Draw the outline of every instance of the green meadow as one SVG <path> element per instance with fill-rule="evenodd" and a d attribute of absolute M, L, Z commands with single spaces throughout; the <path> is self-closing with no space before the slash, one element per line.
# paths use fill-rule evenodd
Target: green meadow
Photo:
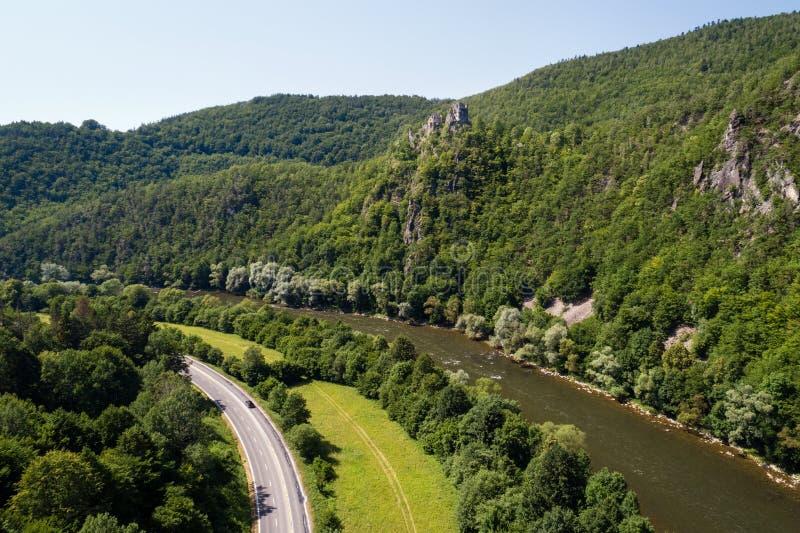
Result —
<path fill-rule="evenodd" d="M 390 420 L 377 403 L 363 397 L 353 388 L 324 382 L 314 381 L 295 388 L 303 395 L 312 414 L 310 422 L 336 450 L 332 455 L 337 476 L 333 483 L 337 512 L 346 531 L 359 532 L 444 532 L 457 530 L 455 515 L 457 500 L 456 490 L 445 476 L 439 463 L 431 456 L 425 454 L 418 443 L 409 437 L 400 425 Z M 234 335 L 198 327 L 161 323 L 202 338 L 207 343 L 220 349 L 226 355 L 241 356 L 249 346 L 258 346 L 269 362 L 280 358 L 280 353 Z"/>
<path fill-rule="evenodd" d="M 172 327 L 181 331 L 187 335 L 194 335 L 200 337 L 207 343 L 218 348 L 227 356 L 241 357 L 247 348 L 252 347 L 260 348 L 267 362 L 271 362 L 281 358 L 281 354 L 277 351 L 266 348 L 254 342 L 246 340 L 234 334 L 230 334 L 216 331 L 200 327 L 169 323 L 160 322 L 159 325 Z"/>

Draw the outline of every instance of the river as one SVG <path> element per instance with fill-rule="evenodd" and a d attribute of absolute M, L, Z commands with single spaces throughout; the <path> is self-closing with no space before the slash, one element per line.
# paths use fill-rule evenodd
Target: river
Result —
<path fill-rule="evenodd" d="M 586 433 L 586 444 L 595 469 L 605 467 L 622 472 L 631 488 L 637 492 L 643 514 L 648 516 L 658 531 L 691 532 L 800 532 L 800 491 L 780 485 L 769 479 L 766 470 L 752 461 L 733 455 L 728 447 L 707 442 L 692 434 L 636 412 L 603 395 L 587 391 L 571 382 L 544 374 L 535 369 L 522 367 L 492 351 L 488 344 L 470 340 L 456 331 L 425 326 L 416 326 L 377 318 L 324 311 L 285 309 L 295 315 L 304 314 L 331 321 L 339 320 L 364 333 L 384 335 L 389 341 L 402 334 L 412 340 L 419 351 L 427 352 L 444 367 L 452 370 L 463 369 L 474 379 L 483 376 L 493 378 L 501 384 L 503 395 L 518 402 L 524 415 L 531 421 L 574 424 Z M 242 298 L 222 293 L 214 293 L 225 301 L 234 302 Z"/>
<path fill-rule="evenodd" d="M 472 341 L 455 331 L 424 326 L 416 326 L 369 317 L 320 311 L 288 310 L 294 314 L 306 314 L 329 320 L 339 320 L 364 333 L 380 334 L 391 340 L 401 334 L 411 339 L 419 351 L 430 353 L 435 360 L 448 369 L 463 369 L 473 378 L 484 376 L 498 380 L 504 396 L 516 400 L 527 418 L 535 422 L 551 421 L 576 425 L 586 433 L 586 443 L 594 468 L 608 467 L 623 473 L 630 486 L 639 496 L 642 512 L 649 517 L 658 531 L 695 532 L 787 532 L 800 531 L 800 491 L 779 485 L 768 478 L 764 469 L 753 462 L 730 454 L 729 448 L 704 441 L 692 434 L 636 412 L 603 395 L 586 391 L 572 383 L 517 364 L 493 352 L 486 343 Z"/>

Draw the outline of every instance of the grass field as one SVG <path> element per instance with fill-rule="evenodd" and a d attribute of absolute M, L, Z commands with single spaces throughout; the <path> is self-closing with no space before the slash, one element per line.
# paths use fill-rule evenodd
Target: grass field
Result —
<path fill-rule="evenodd" d="M 277 360 L 281 358 L 281 354 L 277 351 L 266 348 L 254 342 L 246 340 L 234 334 L 224 333 L 200 327 L 190 326 L 178 324 L 158 322 L 158 326 L 168 326 L 178 329 L 187 335 L 195 335 L 201 338 L 210 345 L 218 348 L 226 355 L 237 357 L 241 357 L 247 348 L 253 346 L 259 348 L 264 353 L 265 359 L 269 362 Z"/>
<path fill-rule="evenodd" d="M 439 532 L 456 531 L 455 511 L 457 500 L 456 490 L 445 477 L 440 464 L 432 457 L 425 454 L 419 445 L 374 402 L 362 397 L 354 388 L 323 382 L 313 382 L 296 388 L 305 398 L 312 414 L 311 423 L 338 450 L 333 456 L 337 478 L 333 483 L 337 511 L 346 532 Z M 228 354 L 239 356 L 248 347 L 256 344 L 235 335 L 222 333 L 204 328 L 162 323 L 179 329 L 187 334 L 194 334 Z M 281 358 L 281 353 L 261 347 L 269 361 Z"/>
<path fill-rule="evenodd" d="M 323 382 L 314 382 L 295 388 L 302 393 L 312 414 L 311 423 L 332 444 L 340 450 L 332 456 L 338 463 L 335 468 L 338 477 L 333 483 L 337 504 L 337 513 L 342 521 L 345 531 L 364 532 L 437 532 L 456 531 L 455 511 L 457 500 L 456 490 L 446 478 L 439 463 L 432 457 L 425 454 L 419 445 L 375 403 L 363 397 L 354 388 Z"/>

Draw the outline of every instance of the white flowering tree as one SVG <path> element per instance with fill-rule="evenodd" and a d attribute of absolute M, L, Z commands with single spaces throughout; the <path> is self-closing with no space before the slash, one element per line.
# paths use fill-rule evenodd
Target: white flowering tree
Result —
<path fill-rule="evenodd" d="M 53 280 L 58 281 L 66 281 L 70 279 L 70 273 L 66 268 L 58 264 L 50 262 L 42 262 L 40 266 L 41 276 L 41 280 L 44 282 Z"/>
<path fill-rule="evenodd" d="M 726 397 L 723 402 L 725 417 L 730 426 L 728 438 L 731 443 L 744 446 L 752 446 L 753 442 L 763 439 L 765 430 L 768 425 L 768 415 L 773 411 L 772 398 L 769 393 L 762 391 L 755 391 L 752 386 L 740 383 L 726 392 Z"/>
<path fill-rule="evenodd" d="M 510 307 L 503 306 L 498 309 L 494 317 L 494 334 L 490 339 L 491 344 L 496 347 L 502 347 L 507 353 L 511 353 L 515 351 L 521 346 L 524 341 L 524 327 L 521 321 L 521 315 L 519 309 Z"/>

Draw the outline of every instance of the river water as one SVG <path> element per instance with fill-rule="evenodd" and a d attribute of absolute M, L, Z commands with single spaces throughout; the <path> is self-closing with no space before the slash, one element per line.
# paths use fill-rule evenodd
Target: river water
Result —
<path fill-rule="evenodd" d="M 325 311 L 284 309 L 293 315 L 308 315 L 331 321 L 341 321 L 364 333 L 382 335 L 391 341 L 401 334 L 411 339 L 419 351 L 428 353 L 442 366 L 451 370 L 464 369 L 472 378 L 489 377 L 501 384 L 503 395 L 518 402 L 524 415 L 533 422 L 549 421 L 576 425 L 586 433 L 586 444 L 595 469 L 605 467 L 622 472 L 631 488 L 637 492 L 643 514 L 648 516 L 658 531 L 687 532 L 766 532 L 800 533 L 800 490 L 779 485 L 768 478 L 766 470 L 752 461 L 733 455 L 728 447 L 707 442 L 692 434 L 636 412 L 603 395 L 588 391 L 568 381 L 544 374 L 535 369 L 522 367 L 494 352 L 486 343 L 473 341 L 453 330 L 408 324 L 376 318 Z M 235 303 L 243 298 L 225 293 L 213 292 L 224 301 Z"/>
<path fill-rule="evenodd" d="M 364 333 L 380 334 L 391 340 L 401 334 L 411 339 L 419 351 L 430 353 L 434 359 L 448 369 L 464 369 L 472 379 L 483 376 L 494 378 L 500 383 L 503 395 L 517 401 L 526 417 L 533 422 L 551 421 L 576 425 L 586 433 L 586 444 L 595 468 L 608 467 L 623 473 L 630 486 L 639 496 L 642 512 L 649 517 L 659 531 L 698 532 L 800 532 L 800 491 L 779 485 L 768 478 L 765 470 L 753 462 L 730 454 L 728 448 L 705 441 L 691 434 L 635 412 L 602 395 L 586 391 L 572 383 L 529 368 L 524 368 L 493 352 L 486 343 L 472 341 L 454 331 L 424 326 L 416 326 L 369 317 L 311 310 L 288 310 L 294 314 L 305 314 L 328 320 L 339 320 Z"/>

